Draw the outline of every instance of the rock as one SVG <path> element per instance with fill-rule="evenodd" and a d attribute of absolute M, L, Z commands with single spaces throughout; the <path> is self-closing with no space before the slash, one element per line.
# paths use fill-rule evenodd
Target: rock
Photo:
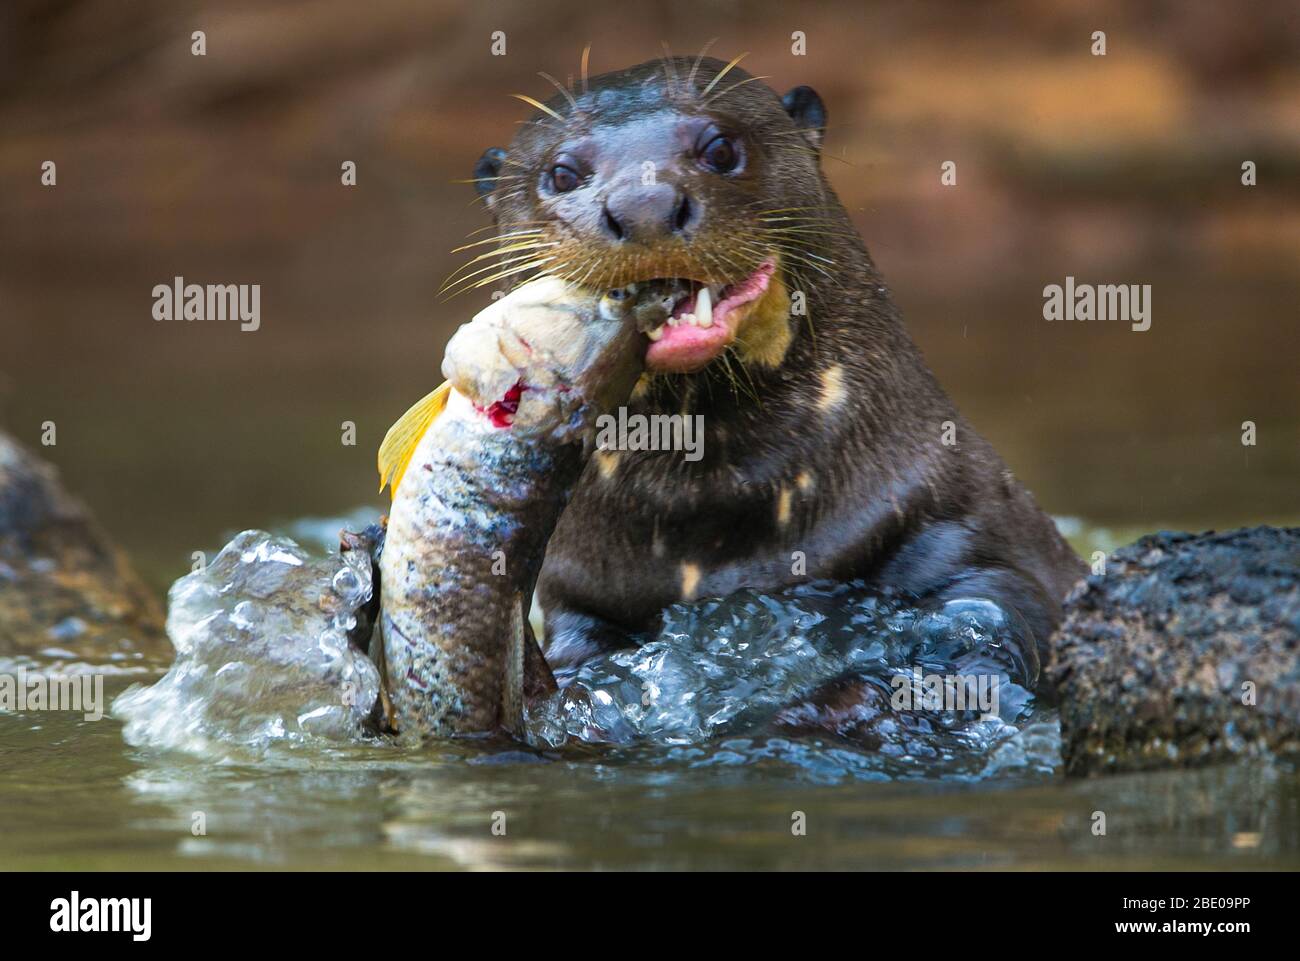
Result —
<path fill-rule="evenodd" d="M 86 507 L 64 490 L 53 468 L 0 432 L 0 655 L 50 653 L 102 662 L 115 653 L 168 652 L 160 605 L 107 537 Z"/>
<path fill-rule="evenodd" d="M 1200 765 L 1267 753 L 1290 753 L 1300 748 L 1300 529 L 1259 527 L 1222 533 L 1156 533 L 1120 549 L 1109 558 L 1105 574 L 1091 576 L 1077 586 L 1066 602 L 1066 619 L 1051 640 L 1048 676 L 1059 694 L 1065 771 L 1072 775 Z"/>

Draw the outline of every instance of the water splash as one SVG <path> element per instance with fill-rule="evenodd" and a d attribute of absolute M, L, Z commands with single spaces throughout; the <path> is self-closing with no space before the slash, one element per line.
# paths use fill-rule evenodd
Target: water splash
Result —
<path fill-rule="evenodd" d="M 360 611 L 373 594 L 369 556 L 348 552 L 314 558 L 290 538 L 248 530 L 235 537 L 206 568 L 177 580 L 169 592 L 168 634 L 176 650 L 176 660 L 165 676 L 151 688 L 131 687 L 114 702 L 113 713 L 125 721 L 124 736 L 130 744 L 208 753 L 230 747 L 261 748 L 275 742 L 297 743 L 359 738 L 379 691 L 379 674 L 366 655 L 349 642 L 348 632 L 356 628 Z"/>
<path fill-rule="evenodd" d="M 725 598 L 670 608 L 660 635 L 638 648 L 602 656 L 583 664 L 567 687 L 530 710 L 529 729 L 536 742 L 553 747 L 575 742 L 635 745 L 629 755 L 650 760 L 646 745 L 658 745 L 660 758 L 694 766 L 774 764 L 792 767 L 818 779 L 924 777 L 975 778 L 998 775 L 1052 772 L 1059 762 L 1059 735 L 1054 717 L 1037 709 L 1032 689 L 1038 674 L 1037 656 L 1021 621 L 989 600 L 971 598 L 923 609 L 867 590 L 863 585 L 814 584 L 774 594 L 742 591 Z M 841 737 L 826 731 L 820 722 L 830 713 Z"/>
<path fill-rule="evenodd" d="M 640 647 L 595 658 L 582 666 L 561 691 L 528 709 L 527 739 L 534 748 L 554 757 L 653 767 L 779 768 L 815 780 L 927 777 L 966 779 L 1052 772 L 1059 762 L 1059 735 L 1054 718 L 1037 707 L 1032 691 L 1040 668 L 1022 622 L 990 601 L 969 598 L 930 608 L 871 592 L 860 584 L 815 583 L 772 594 L 747 591 L 668 609 L 661 632 Z M 168 633 L 176 650 L 176 663 L 154 687 L 129 689 L 113 704 L 128 743 L 210 756 L 300 746 L 334 749 L 356 744 L 371 733 L 368 716 L 380 689 L 377 670 L 350 638 L 372 597 L 371 566 L 364 553 L 309 551 L 287 536 L 248 531 L 236 536 L 206 569 L 177 580 L 169 595 Z M 843 690 L 849 706 L 832 734 L 816 720 Z M 963 688 L 952 679 L 982 679 L 985 688 Z M 964 704 L 945 703 L 958 689 L 971 696 Z"/>

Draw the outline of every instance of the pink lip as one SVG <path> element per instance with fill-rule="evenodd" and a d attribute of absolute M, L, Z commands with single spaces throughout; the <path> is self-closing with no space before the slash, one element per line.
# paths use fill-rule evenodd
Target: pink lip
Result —
<path fill-rule="evenodd" d="M 726 288 L 726 295 L 713 307 L 713 323 L 711 327 L 704 328 L 688 325 L 664 326 L 662 339 L 650 343 L 646 357 L 646 367 L 652 371 L 685 373 L 699 370 L 717 358 L 735 338 L 735 331 L 731 323 L 732 315 L 737 308 L 758 299 L 767 289 L 775 269 L 775 262 L 770 258 L 762 263 L 755 272 L 744 280 Z M 691 304 L 685 301 L 674 310 L 674 316 L 678 316 L 690 309 Z"/>

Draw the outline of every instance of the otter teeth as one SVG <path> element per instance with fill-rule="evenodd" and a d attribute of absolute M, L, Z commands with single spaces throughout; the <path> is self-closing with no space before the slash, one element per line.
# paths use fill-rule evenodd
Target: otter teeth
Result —
<path fill-rule="evenodd" d="M 684 312 L 678 316 L 670 316 L 656 328 L 646 331 L 648 338 L 652 341 L 658 341 L 663 337 L 666 327 L 693 326 L 701 328 L 711 328 L 714 324 L 714 302 L 721 297 L 721 287 L 717 291 L 704 284 L 698 290 L 694 300 L 694 311 Z"/>
<path fill-rule="evenodd" d="M 692 323 L 702 328 L 708 328 L 712 326 L 713 322 L 711 296 L 707 287 L 701 287 L 697 296 L 695 313 L 692 317 Z"/>

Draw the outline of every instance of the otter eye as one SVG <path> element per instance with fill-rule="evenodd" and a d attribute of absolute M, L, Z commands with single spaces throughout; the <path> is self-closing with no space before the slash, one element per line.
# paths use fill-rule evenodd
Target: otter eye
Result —
<path fill-rule="evenodd" d="M 729 173 L 735 170 L 739 163 L 740 153 L 738 146 L 732 139 L 724 135 L 719 135 L 712 138 L 700 152 L 699 157 L 701 164 L 708 169 L 716 173 Z"/>
<path fill-rule="evenodd" d="M 570 192 L 578 187 L 580 183 L 580 177 L 574 169 L 564 164 L 557 164 L 550 170 L 550 178 L 553 189 L 558 193 Z"/>

